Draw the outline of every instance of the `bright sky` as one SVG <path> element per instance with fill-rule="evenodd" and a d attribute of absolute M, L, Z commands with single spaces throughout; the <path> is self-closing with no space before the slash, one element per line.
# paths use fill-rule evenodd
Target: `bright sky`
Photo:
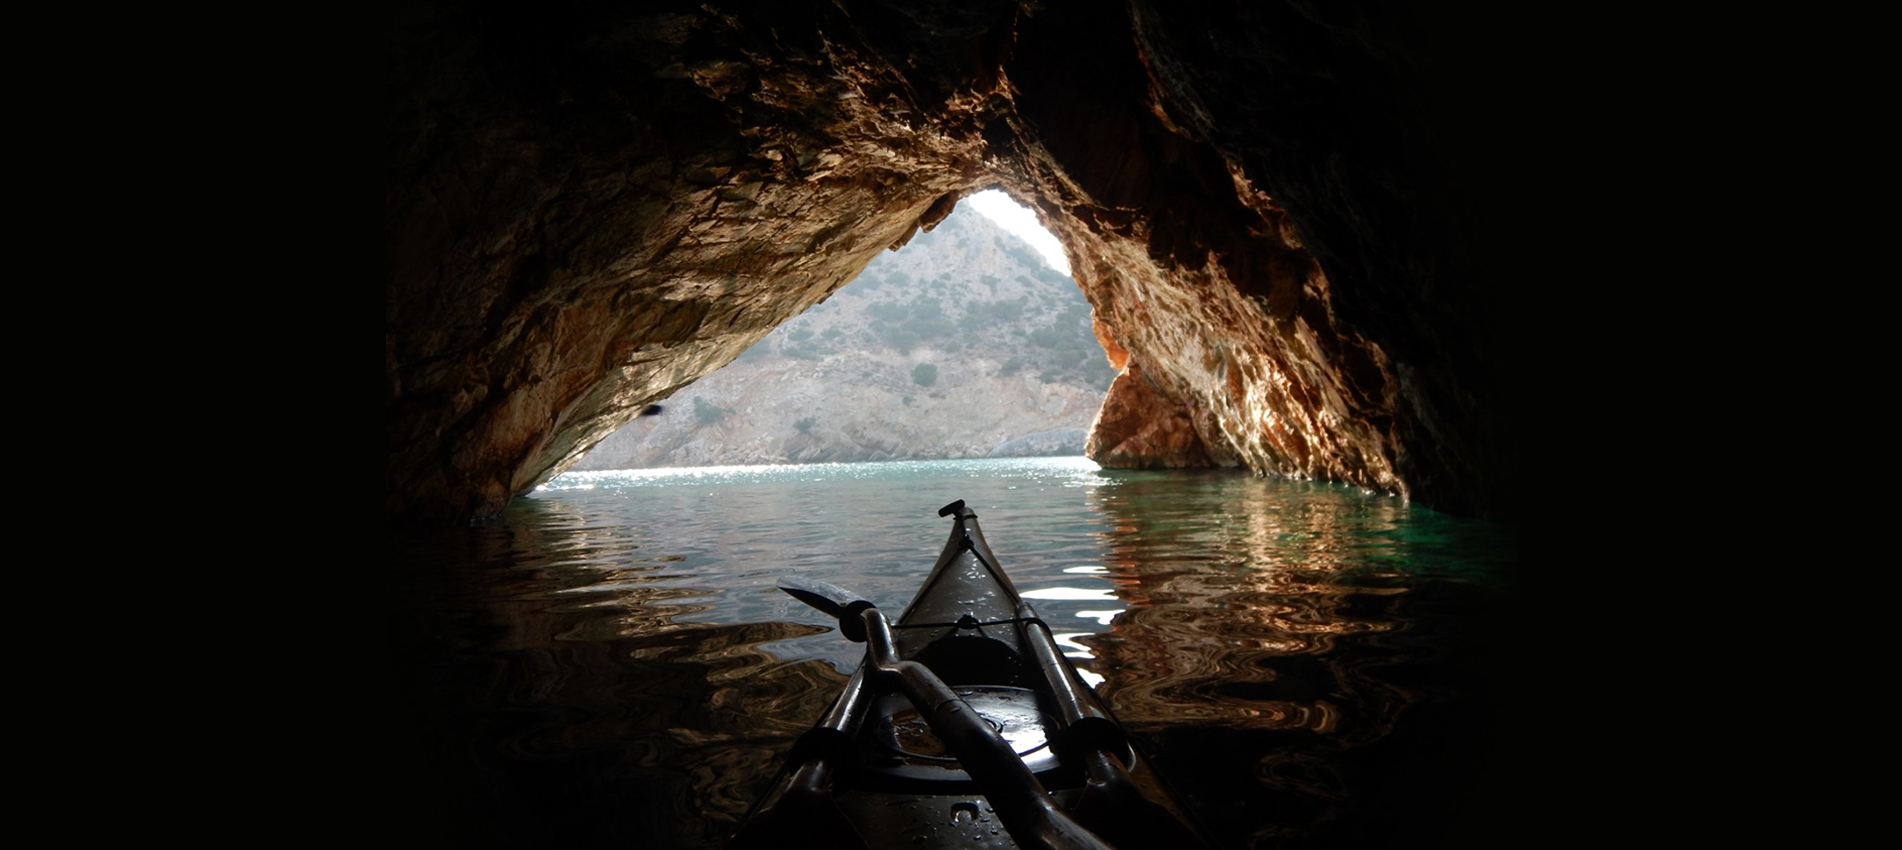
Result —
<path fill-rule="evenodd" d="M 999 190 L 986 190 L 969 196 L 963 200 L 1005 229 L 1022 238 L 1041 254 L 1051 268 L 1066 275 L 1071 273 L 1062 248 L 1057 239 L 1039 223 L 1035 214 Z"/>

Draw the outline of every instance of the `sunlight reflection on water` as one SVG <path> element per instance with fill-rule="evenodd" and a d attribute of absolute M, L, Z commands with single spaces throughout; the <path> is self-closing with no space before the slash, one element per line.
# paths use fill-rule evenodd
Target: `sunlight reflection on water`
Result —
<path fill-rule="evenodd" d="M 1057 634 L 1061 647 L 1178 784 L 1215 830 L 1236 846 L 1341 833 L 1340 847 L 1367 837 L 1344 826 L 1373 803 L 1351 777 L 1379 767 L 1398 741 L 1475 734 L 1468 728 L 1409 730 L 1402 718 L 1467 693 L 1460 619 L 1489 604 L 1517 551 L 1507 530 L 1410 507 L 1398 499 L 1331 485 L 1261 479 L 1231 472 L 1111 472 L 1081 457 L 611 471 L 563 474 L 512 505 L 498 521 L 433 537 L 397 539 L 396 563 L 417 576 L 415 651 L 429 735 L 444 736 L 458 799 L 490 801 L 465 813 L 474 829 L 502 843 L 574 830 L 623 846 L 716 847 L 776 768 L 777 760 L 834 696 L 860 653 L 817 614 L 774 588 L 779 576 L 802 575 L 834 582 L 895 608 L 911 598 L 949 530 L 936 508 L 961 497 L 977 511 L 1004 568 Z"/>

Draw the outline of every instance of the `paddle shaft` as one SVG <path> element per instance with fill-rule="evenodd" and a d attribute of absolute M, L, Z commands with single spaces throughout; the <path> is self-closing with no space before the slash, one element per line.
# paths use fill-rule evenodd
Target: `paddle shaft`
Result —
<path fill-rule="evenodd" d="M 859 611 L 868 641 L 867 663 L 879 677 L 896 681 L 938 738 L 947 744 L 965 770 L 981 788 L 1007 830 L 1021 846 L 1053 850 L 1115 850 L 1112 846 L 1076 823 L 1052 802 L 1035 776 L 991 725 L 937 676 L 922 664 L 898 658 L 889 622 L 875 607 Z"/>

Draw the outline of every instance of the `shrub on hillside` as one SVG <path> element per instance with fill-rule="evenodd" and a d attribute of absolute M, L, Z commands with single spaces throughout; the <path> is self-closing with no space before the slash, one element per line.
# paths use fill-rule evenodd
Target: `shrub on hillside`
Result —
<path fill-rule="evenodd" d="M 695 397 L 695 421 L 702 426 L 714 424 L 726 416 L 730 410 L 708 402 L 703 398 Z"/>
<path fill-rule="evenodd" d="M 916 319 L 907 323 L 906 327 L 921 339 L 934 339 L 952 335 L 956 331 L 956 327 L 949 321 L 941 317 L 934 317 L 927 319 Z"/>
<path fill-rule="evenodd" d="M 906 320 L 910 315 L 910 309 L 904 304 L 881 302 L 872 304 L 867 307 L 866 312 L 878 319 L 892 322 Z"/>
<path fill-rule="evenodd" d="M 902 353 L 909 353 L 912 347 L 918 344 L 919 338 L 916 332 L 906 326 L 887 325 L 882 328 L 880 332 L 887 344 L 897 349 Z"/>

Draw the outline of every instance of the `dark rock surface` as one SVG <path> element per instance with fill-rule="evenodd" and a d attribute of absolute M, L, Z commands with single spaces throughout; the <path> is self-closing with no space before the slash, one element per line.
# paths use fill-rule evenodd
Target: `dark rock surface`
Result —
<path fill-rule="evenodd" d="M 1149 422 L 1185 422 L 1208 462 L 1397 491 L 1445 510 L 1511 519 L 1519 490 L 1516 422 L 1503 373 L 1513 359 L 1509 298 L 1523 271 L 1498 258 L 1520 230 L 1513 164 L 1492 98 L 1513 70 L 1474 13 L 1422 16 L 1404 4 L 1327 8 L 1301 3 L 892 2 L 606 3 L 576 1 L 533 5 L 400 2 L 390 13 L 386 332 L 387 514 L 397 520 L 453 519 L 489 512 L 561 470 L 641 409 L 717 367 L 854 276 L 877 253 L 940 221 L 963 194 L 997 185 L 1038 210 L 1066 245 L 1114 363 L 1141 363 L 1148 400 L 1111 415 L 1132 435 Z M 1100 461 L 1135 466 L 1185 463 L 1123 438 Z"/>

